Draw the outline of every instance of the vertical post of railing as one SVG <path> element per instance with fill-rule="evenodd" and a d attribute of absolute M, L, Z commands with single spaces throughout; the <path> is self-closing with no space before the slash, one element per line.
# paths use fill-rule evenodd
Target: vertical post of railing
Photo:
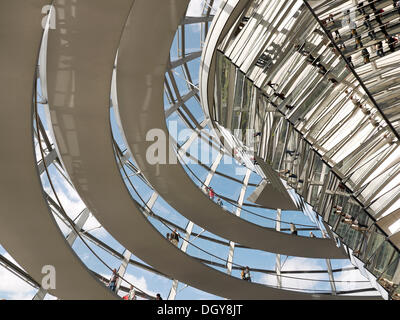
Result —
<path fill-rule="evenodd" d="M 238 202 L 238 206 L 236 212 L 235 211 L 236 216 L 240 217 L 241 211 L 242 206 L 244 201 L 244 197 L 246 192 L 250 176 L 252 172 L 250 169 L 247 169 L 246 174 L 244 178 L 243 183 L 239 197 Z M 230 241 L 229 244 L 229 250 L 227 262 L 227 273 L 230 275 L 232 272 L 233 260 L 235 245 L 234 241 Z"/>
<path fill-rule="evenodd" d="M 122 283 L 122 278 L 124 278 L 130 259 L 132 255 L 131 252 L 125 249 L 125 250 L 123 254 L 123 259 L 119 268 L 117 272 L 119 276 L 119 277 L 116 283 L 116 288 L 115 292 L 118 293 L 119 290 Z"/>
<path fill-rule="evenodd" d="M 220 153 L 215 160 L 203 184 L 204 186 L 204 191 L 206 191 L 205 187 L 208 187 L 222 158 L 223 154 L 221 153 Z M 186 252 L 192 231 L 194 226 L 193 222 L 189 221 L 186 227 L 185 241 L 183 243 L 181 247 L 182 252 Z M 169 293 L 168 300 L 174 300 L 176 296 L 179 282 L 177 282 L 179 281 L 174 279 Z M 185 144 L 185 148 L 188 148 L 190 145 L 194 140 L 188 139 L 191 140 L 189 144 Z"/>
<path fill-rule="evenodd" d="M 187 250 L 190 238 L 194 225 L 194 223 L 190 221 L 189 221 L 186 227 L 185 242 L 184 240 L 181 246 L 181 251 L 186 252 Z M 178 280 L 174 279 L 172 284 L 171 289 L 168 296 L 168 300 L 174 300 L 176 296 L 179 282 Z"/>
<path fill-rule="evenodd" d="M 330 281 L 331 288 L 332 292 L 332 295 L 336 295 L 336 291 L 335 280 L 333 275 L 331 263 L 330 259 L 326 259 L 327 268 Z"/>
<path fill-rule="evenodd" d="M 281 256 L 280 254 L 276 254 L 276 259 L 275 268 L 277 280 L 277 287 L 280 288 L 282 287 L 281 270 Z M 281 209 L 277 209 L 276 227 L 276 231 L 280 232 L 281 230 Z"/>

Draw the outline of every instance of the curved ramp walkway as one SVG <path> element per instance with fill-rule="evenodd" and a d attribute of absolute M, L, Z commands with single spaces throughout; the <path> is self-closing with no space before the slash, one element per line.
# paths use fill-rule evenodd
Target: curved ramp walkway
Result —
<path fill-rule="evenodd" d="M 114 57 L 107 50 L 116 44 L 116 39 L 111 37 L 101 43 L 89 40 L 96 38 L 95 29 L 89 26 L 80 26 L 80 39 L 68 38 L 71 33 L 59 34 L 58 38 L 67 36 L 69 46 L 65 48 L 55 34 L 49 38 L 49 54 L 48 73 L 49 97 L 52 116 L 56 122 L 56 138 L 71 137 L 61 148 L 71 178 L 82 198 L 99 221 L 123 246 L 147 263 L 171 277 L 201 290 L 223 297 L 234 299 L 346 299 L 350 298 L 325 295 L 314 295 L 271 288 L 260 284 L 250 283 L 230 276 L 207 266 L 179 250 L 154 228 L 137 207 L 123 181 L 116 162 L 112 146 L 112 135 L 109 125 L 109 95 Z M 170 45 L 178 23 L 185 11 L 188 2 L 181 0 L 172 1 L 146 0 L 135 0 L 129 27 L 135 29 L 142 20 L 159 22 L 149 25 L 146 34 L 149 38 L 152 33 L 164 34 L 162 41 Z M 100 16 L 99 9 L 105 1 L 96 0 L 91 9 Z M 69 77 L 73 70 L 74 80 L 80 86 L 70 86 Z M 93 16 L 93 11 L 88 10 L 87 15 L 78 16 L 83 24 L 88 15 Z M 59 59 L 64 57 L 68 53 L 68 64 L 58 64 Z M 103 34 L 105 25 L 100 23 L 98 32 Z M 68 31 L 70 22 L 65 21 L 64 26 Z M 108 23 L 105 29 L 111 29 L 112 24 Z M 57 95 L 61 95 L 63 99 L 57 100 Z M 97 59 L 91 58 L 97 52 Z M 143 30 L 143 25 L 138 30 Z M 105 19 L 109 22 L 114 20 Z"/>
<path fill-rule="evenodd" d="M 2 0 L 0 4 L 0 40 L 2 44 L 0 51 L 0 94 L 2 101 L 2 113 L 0 129 L 1 166 L 0 203 L 0 243 L 37 282 L 41 283 L 43 277 L 42 270 L 43 265 L 54 265 L 56 273 L 56 289 L 47 290 L 49 293 L 63 299 L 117 299 L 116 295 L 103 285 L 85 266 L 66 241 L 48 207 L 44 197 L 36 163 L 33 141 L 32 101 L 36 66 L 43 31 L 41 21 L 43 17 L 42 7 L 49 4 L 50 0 Z"/>
<path fill-rule="evenodd" d="M 286 203 L 286 210 L 298 210 L 278 175 L 269 164 L 266 163 L 263 159 L 256 155 L 254 157 L 257 163 L 261 170 L 268 179 L 269 183 L 267 183 L 264 179 L 249 198 L 249 200 L 263 206 L 268 206 L 272 204 L 278 205 L 281 203 Z"/>
<path fill-rule="evenodd" d="M 117 72 L 118 107 L 125 137 L 133 155 L 140 169 L 148 181 L 167 202 L 185 217 L 214 234 L 251 248 L 292 256 L 299 256 L 313 258 L 322 258 L 343 259 L 347 257 L 332 239 L 326 239 L 297 236 L 280 232 L 251 223 L 224 210 L 217 204 L 212 201 L 196 186 L 179 163 L 152 164 L 146 159 L 149 148 L 155 141 L 145 141 L 149 132 L 160 132 L 169 138 L 169 134 L 165 121 L 163 102 L 164 77 L 171 43 L 175 31 L 166 21 L 164 27 L 153 27 L 153 20 L 144 15 L 138 15 L 125 30 L 118 53 Z M 166 159 L 176 157 L 175 152 L 171 143 Z M 143 28 L 154 32 L 142 32 Z M 167 27 L 170 32 L 169 36 L 166 36 Z"/>

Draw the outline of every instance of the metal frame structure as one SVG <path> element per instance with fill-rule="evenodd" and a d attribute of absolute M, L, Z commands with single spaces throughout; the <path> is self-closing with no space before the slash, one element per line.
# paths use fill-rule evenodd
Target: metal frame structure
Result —
<path fill-rule="evenodd" d="M 215 176 L 221 176 L 241 186 L 237 200 L 218 193 L 224 201 L 233 205 L 235 216 L 240 217 L 242 212 L 249 212 L 254 208 L 261 210 L 268 216 L 272 210 L 244 202 L 248 186 L 256 187 L 249 181 L 254 169 L 265 179 L 257 166 L 248 166 L 242 180 L 224 172 L 223 166 L 219 169 L 222 158 L 231 155 L 228 150 L 217 141 L 212 133 L 203 129 L 212 127 L 214 119 L 198 118 L 186 104 L 193 98 L 200 105 L 199 85 L 194 82 L 193 68 L 190 63 L 197 62 L 200 66 L 200 59 L 209 29 L 214 17 L 213 0 L 205 3 L 202 17 L 184 17 L 176 35 L 178 55 L 169 60 L 164 83 L 166 101 L 165 118 L 176 115 L 194 133 L 183 143 L 179 143 L 177 153 L 186 159 L 192 157 L 188 152 L 192 144 L 201 141 L 207 141 L 218 154 L 213 164 L 200 164 L 209 172 L 200 186 L 204 191 Z M 177 229 L 185 233 L 184 240 L 179 250 L 210 268 L 225 268 L 228 275 L 244 267 L 234 261 L 235 249 L 253 250 L 230 240 L 222 241 L 213 236 L 203 235 L 204 230 L 198 233 L 193 232 L 195 225 L 192 221 L 188 221 L 185 229 L 154 213 L 152 209 L 159 196 L 154 189 L 151 198 L 144 204 L 135 200 L 142 208 L 142 212 L 149 222 L 158 221 L 172 229 Z M 42 182 L 52 180 L 49 168 L 54 167 L 60 175 L 64 177 L 65 183 L 74 186 L 70 175 L 71 171 L 63 162 L 64 151 L 60 152 L 60 141 L 55 138 L 49 112 L 49 99 L 47 91 L 52 89 L 47 88 L 43 66 L 46 62 L 46 46 L 44 45 L 39 58 L 39 71 L 36 78 L 40 84 L 39 92 L 34 91 L 34 106 L 35 114 L 33 135 L 37 153 L 41 153 L 37 163 L 39 175 L 43 175 Z M 71 247 L 77 238 L 81 239 L 94 256 L 93 259 L 102 260 L 90 249 L 89 242 L 120 260 L 121 264 L 118 270 L 120 280 L 117 284 L 117 291 L 128 292 L 129 288 L 121 286 L 122 280 L 129 283 L 124 277 L 128 265 L 131 264 L 172 280 L 172 286 L 168 299 L 174 299 L 180 291 L 178 286 L 179 281 L 161 271 L 137 261 L 132 256 L 133 252 L 126 248 L 120 253 L 90 233 L 92 231 L 84 228 L 89 217 L 93 215 L 87 207 L 75 219 L 70 218 L 77 213 L 66 212 L 53 188 L 53 194 L 46 193 L 46 199 L 54 217 L 70 230 L 66 240 Z M 275 270 L 251 268 L 253 273 L 263 273 L 275 276 L 278 283 L 277 288 L 283 292 L 288 289 L 288 296 L 296 297 L 296 292 L 303 293 L 308 292 L 299 288 L 288 288 L 281 284 L 285 277 L 307 281 L 330 282 L 331 291 L 315 290 L 322 298 L 344 298 L 351 293 L 370 293 L 376 289 L 381 290 L 375 284 L 375 289 L 369 285 L 361 289 L 343 291 L 336 289 L 335 273 L 355 271 L 357 267 L 346 269 L 332 269 L 330 260 L 326 259 L 327 270 L 282 270 L 281 254 L 277 254 L 276 266 Z M 127 185 L 134 183 L 134 178 L 138 178 L 151 189 L 153 189 L 137 165 L 133 155 L 125 147 L 115 142 L 114 147 L 116 162 L 119 166 L 122 178 Z M 227 246 L 228 258 L 222 263 L 201 258 L 187 252 L 189 247 L 194 245 L 196 238 Z M 47 295 L 35 278 L 0 255 L 1 264 L 12 272 L 17 274 L 25 281 L 39 290 L 33 299 L 42 299 Z M 194 24 L 201 24 L 201 33 L 199 47 L 194 51 L 188 52 L 186 41 L 187 28 Z M 281 210 L 277 208 L 277 218 L 269 218 L 278 232 L 287 232 L 291 229 L 280 226 L 290 223 L 281 220 Z M 322 229 L 323 237 L 330 237 L 333 242 L 336 237 L 319 221 L 313 226 L 306 226 L 305 231 Z M 307 202 L 313 203 L 306 197 L 302 200 L 294 194 L 290 196 L 300 205 L 306 215 L 312 216 L 306 209 Z M 326 274 L 330 280 L 318 280 L 297 277 L 298 274 L 319 274 Z M 155 299 L 139 288 L 135 288 L 138 296 L 147 299 Z M 247 288 L 245 284 L 245 290 L 256 288 L 262 293 L 265 287 L 254 283 Z M 111 90 L 111 112 L 115 112 L 117 103 Z M 93 270 L 91 272 L 97 279 L 106 284 L 108 280 Z M 190 166 L 182 162 L 183 166 L 187 165 L 187 172 L 195 184 L 199 184 L 194 174 L 190 174 Z M 300 136 L 294 132 L 291 143 L 295 145 Z M 315 185 L 320 189 L 325 186 L 325 180 L 321 180 Z M 48 22 L 44 36 L 44 44 L 46 40 L 50 26 Z M 129 6 L 130 1 L 121 1 L 121 7 Z M 287 186 L 293 187 L 292 181 L 287 181 Z M 316 178 L 311 178 L 313 186 Z M 329 190 L 334 190 L 333 182 Z M 297 229 L 301 231 L 301 223 Z M 205 248 L 198 249 L 206 252 Z M 187 87 L 182 89 L 184 83 Z M 48 121 L 44 126 L 43 121 Z M 131 196 L 135 198 L 133 191 Z M 185 213 L 181 212 L 183 218 Z M 298 295 L 304 297 L 308 295 Z"/>
<path fill-rule="evenodd" d="M 345 26 L 341 27 L 341 18 L 339 12 L 353 12 L 359 9 L 351 1 L 309 1 L 255 1 L 228 24 L 224 19 L 220 23 L 219 30 L 223 30 L 224 35 L 214 47 L 216 62 L 204 61 L 205 66 L 214 64 L 215 71 L 211 68 L 204 68 L 202 92 L 205 112 L 209 114 L 214 126 L 227 140 L 236 141 L 227 137 L 230 133 L 222 128 L 259 131 L 261 138 L 253 144 L 241 131 L 234 136 L 242 141 L 231 147 L 249 148 L 258 154 L 278 172 L 297 193 L 319 213 L 346 245 L 353 247 L 357 255 L 366 263 L 367 267 L 394 298 L 398 297 L 397 284 L 390 281 L 395 277 L 398 260 L 398 245 L 387 224 L 385 231 L 380 228 L 379 219 L 386 216 L 388 223 L 394 224 L 398 203 L 398 146 L 397 131 L 398 123 L 395 118 L 389 118 L 370 92 L 357 72 L 359 68 L 354 66 L 348 56 L 359 53 L 343 48 Z M 383 68 L 382 72 L 388 73 L 387 79 L 375 94 L 385 92 L 385 84 L 396 86 L 396 69 Z M 381 60 L 385 66 L 398 53 L 394 46 Z M 364 244 L 376 242 L 375 237 L 382 238 L 381 246 L 370 252 Z M 375 1 L 370 4 L 383 9 L 393 4 L 388 1 Z M 334 40 L 330 32 L 339 28 L 342 38 Z M 246 102 L 226 99 L 231 96 L 246 99 Z M 371 72 L 363 72 L 363 79 L 371 79 Z M 386 26 L 386 32 L 396 31 Z M 387 254 L 387 260 L 378 254 Z M 218 38 L 218 34 L 209 37 Z M 202 56 L 207 60 L 207 53 Z"/>

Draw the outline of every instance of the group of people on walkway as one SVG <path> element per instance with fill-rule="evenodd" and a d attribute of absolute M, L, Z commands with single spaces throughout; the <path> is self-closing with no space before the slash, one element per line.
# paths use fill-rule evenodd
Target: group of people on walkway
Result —
<path fill-rule="evenodd" d="M 306 57 L 306 61 L 313 66 L 317 68 L 317 72 L 323 76 L 328 75 L 329 71 L 326 66 L 324 66 L 321 62 L 321 56 L 313 56 L 313 54 L 308 50 L 303 48 L 308 44 L 304 43 L 303 45 L 296 45 L 294 49 L 302 55 Z M 332 83 L 333 86 L 335 86 L 339 83 L 337 79 L 333 75 L 328 77 L 328 81 Z M 286 105 L 286 108 L 290 110 L 294 108 L 294 106 L 290 105 Z"/>
<path fill-rule="evenodd" d="M 167 239 L 176 246 L 180 245 L 179 244 L 180 236 L 176 229 L 174 229 L 172 233 L 167 233 Z"/>
<path fill-rule="evenodd" d="M 117 292 L 117 280 L 121 278 L 117 271 L 118 270 L 114 268 L 110 279 L 108 283 L 108 286 L 111 291 L 116 292 Z M 130 287 L 128 293 L 121 298 L 124 300 L 137 300 L 137 293 L 133 285 L 130 285 Z M 160 294 L 161 293 L 157 293 L 155 299 L 156 300 L 163 300 Z"/>
<path fill-rule="evenodd" d="M 350 225 L 350 227 L 354 230 L 358 231 L 363 232 L 368 230 L 368 226 L 364 224 L 360 223 L 357 217 L 354 217 L 348 213 L 344 212 L 342 207 L 338 205 L 333 205 L 334 213 L 341 216 L 340 222 L 346 224 Z"/>
<path fill-rule="evenodd" d="M 208 195 L 210 199 L 210 200 L 214 201 L 215 199 L 216 194 L 213 188 L 208 186 L 206 186 L 206 190 Z M 223 202 L 220 197 L 217 197 L 217 201 L 216 202 L 219 206 L 223 207 Z"/>
<path fill-rule="evenodd" d="M 117 271 L 118 270 L 114 268 L 110 279 L 108 285 L 111 291 L 116 292 L 117 290 L 117 282 L 120 278 L 120 276 Z M 124 296 L 123 297 L 124 300 L 136 300 L 136 292 L 133 285 L 131 285 L 128 294 Z"/>
<path fill-rule="evenodd" d="M 370 63 L 371 52 L 372 53 L 376 52 L 377 57 L 383 57 L 385 53 L 383 46 L 383 39 L 379 39 L 376 33 L 377 31 L 373 23 L 375 20 L 384 37 L 390 52 L 395 52 L 398 40 L 395 36 L 388 34 L 388 28 L 389 22 L 384 22 L 383 19 L 385 11 L 381 8 L 377 8 L 376 6 L 381 1 L 368 1 L 367 5 L 364 5 L 364 2 L 359 2 L 357 6 L 357 10 L 362 17 L 362 24 L 365 28 L 371 41 L 376 41 L 369 48 L 364 46 L 362 39 L 362 32 L 359 33 L 357 22 L 357 19 L 353 19 L 349 10 L 345 11 L 343 19 L 349 27 L 350 31 L 350 35 L 349 39 L 355 38 L 355 44 L 354 51 L 362 47 L 361 54 L 364 64 Z M 335 41 L 338 41 L 339 49 L 346 49 L 345 41 L 341 41 L 342 37 L 340 34 L 339 29 L 334 30 L 335 36 Z M 393 0 L 393 6 L 398 12 L 400 15 L 400 0 Z M 334 18 L 333 14 L 330 14 L 325 23 L 334 25 Z M 369 6 L 373 13 L 373 18 L 367 11 L 367 7 Z M 350 55 L 347 59 L 352 64 Z"/>

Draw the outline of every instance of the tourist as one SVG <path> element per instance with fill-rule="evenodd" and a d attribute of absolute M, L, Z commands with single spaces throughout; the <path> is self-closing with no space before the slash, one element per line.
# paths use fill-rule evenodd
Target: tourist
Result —
<path fill-rule="evenodd" d="M 358 12 L 362 15 L 365 15 L 366 14 L 365 10 L 363 6 L 363 2 L 359 2 L 361 3 L 358 3 L 357 8 Z"/>
<path fill-rule="evenodd" d="M 298 233 L 296 227 L 293 223 L 290 223 L 290 230 L 292 235 L 297 235 Z"/>
<path fill-rule="evenodd" d="M 396 41 L 394 37 L 388 35 L 387 37 L 386 35 L 386 41 L 391 52 L 395 52 L 395 43 Z"/>
<path fill-rule="evenodd" d="M 215 194 L 215 193 L 212 187 L 208 187 L 208 195 L 211 200 L 214 200 Z"/>
<path fill-rule="evenodd" d="M 180 238 L 180 236 L 178 232 L 177 232 L 175 228 L 174 230 L 170 236 L 170 241 L 176 246 L 178 246 Z"/>
<path fill-rule="evenodd" d="M 251 278 L 249 268 L 247 265 L 245 268 L 242 268 L 241 276 L 242 280 L 248 281 L 251 282 Z"/>
<path fill-rule="evenodd" d="M 116 269 L 114 267 L 113 272 L 113 274 L 112 275 L 109 283 L 108 286 L 109 287 L 111 291 L 115 292 L 116 290 L 116 283 L 119 277 L 119 276 Z"/>
<path fill-rule="evenodd" d="M 364 64 L 366 64 L 370 62 L 370 55 L 367 49 L 365 48 L 363 48 L 362 51 L 362 55 L 364 59 Z"/>
<path fill-rule="evenodd" d="M 380 41 L 376 44 L 377 54 L 379 57 L 383 57 L 384 56 L 383 45 L 382 41 Z"/>

